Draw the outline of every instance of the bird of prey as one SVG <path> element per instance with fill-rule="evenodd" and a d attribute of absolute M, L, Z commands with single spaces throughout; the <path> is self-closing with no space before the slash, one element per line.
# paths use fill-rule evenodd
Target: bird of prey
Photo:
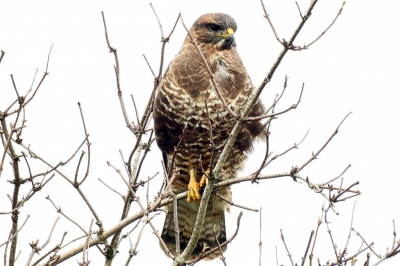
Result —
<path fill-rule="evenodd" d="M 176 176 L 171 186 L 174 193 L 189 191 L 187 200 L 178 201 L 177 205 L 180 245 L 181 253 L 187 245 L 192 233 L 196 218 L 201 197 L 201 187 L 205 186 L 208 173 L 212 167 L 210 163 L 212 151 L 210 147 L 210 130 L 216 147 L 222 147 L 229 136 L 236 120 L 227 110 L 222 103 L 215 89 L 204 64 L 188 34 L 180 51 L 170 64 L 160 84 L 156 95 L 153 109 L 155 134 L 157 143 L 162 152 L 166 168 L 169 169 L 173 163 L 173 171 Z M 237 28 L 237 24 L 231 16 L 221 13 L 212 13 L 203 15 L 196 20 L 190 30 L 202 52 L 209 66 L 220 91 L 228 106 L 238 115 L 245 106 L 254 88 L 236 48 L 235 35 Z M 198 256 L 205 246 L 212 248 L 217 246 L 213 233 L 214 229 L 218 240 L 220 244 L 226 240 L 225 219 L 225 211 L 229 212 L 229 204 L 213 194 L 210 198 L 207 208 L 204 224 L 198 243 L 192 254 L 192 258 Z M 246 157 L 246 153 L 252 150 L 252 143 L 263 130 L 263 125 L 259 122 L 244 123 L 222 170 L 221 179 L 234 178 L 242 167 Z M 175 235 L 173 213 L 173 206 L 169 205 L 167 209 L 167 214 L 162 233 L 162 238 L 171 252 L 175 255 Z M 258 116 L 264 114 L 264 107 L 259 100 L 249 116 Z M 231 201 L 231 190 L 229 186 L 217 192 Z M 214 164 L 218 160 L 221 150 L 214 151 Z M 218 251 L 213 257 L 219 256 Z M 174 149 L 176 150 L 173 162 Z"/>

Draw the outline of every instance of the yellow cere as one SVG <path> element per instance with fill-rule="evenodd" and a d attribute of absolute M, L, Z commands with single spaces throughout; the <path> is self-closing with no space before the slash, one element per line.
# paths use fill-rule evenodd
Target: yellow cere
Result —
<path fill-rule="evenodd" d="M 233 34 L 234 32 L 235 31 L 231 28 L 228 28 L 224 34 L 217 34 L 215 35 L 221 37 L 226 38 Z"/>
<path fill-rule="evenodd" d="M 234 33 L 234 30 L 232 28 L 228 28 L 226 32 L 226 36 L 228 36 Z"/>

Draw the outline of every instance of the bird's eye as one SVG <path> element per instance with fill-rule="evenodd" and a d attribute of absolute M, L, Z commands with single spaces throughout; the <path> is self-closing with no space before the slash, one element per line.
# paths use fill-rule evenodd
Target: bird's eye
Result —
<path fill-rule="evenodd" d="M 208 28 L 213 31 L 217 31 L 221 30 L 221 27 L 215 24 L 210 24 L 209 23 Z"/>

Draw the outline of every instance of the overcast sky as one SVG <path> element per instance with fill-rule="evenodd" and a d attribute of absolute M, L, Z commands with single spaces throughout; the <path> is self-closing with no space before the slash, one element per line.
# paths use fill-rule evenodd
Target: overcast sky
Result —
<path fill-rule="evenodd" d="M 329 214 L 328 219 L 338 248 L 344 248 L 350 226 L 352 209 L 356 201 L 353 226 L 369 242 L 375 242 L 374 249 L 382 256 L 393 244 L 393 219 L 400 229 L 399 193 L 400 177 L 398 171 L 400 155 L 399 98 L 400 53 L 399 48 L 400 2 L 387 0 L 351 0 L 346 3 L 342 14 L 328 32 L 308 50 L 288 53 L 261 96 L 267 107 L 281 90 L 285 75 L 289 76 L 288 88 L 276 111 L 281 110 L 296 102 L 303 82 L 305 88 L 299 108 L 279 117 L 271 126 L 271 151 L 280 153 L 300 141 L 309 130 L 309 134 L 300 147 L 272 163 L 263 173 L 285 172 L 304 163 L 321 147 L 348 113 L 353 112 L 342 125 L 338 134 L 316 160 L 300 172 L 314 183 L 322 183 L 340 174 L 349 163 L 353 166 L 344 174 L 343 188 L 359 180 L 362 195 L 336 205 L 339 215 Z M 16 97 L 9 74 L 13 74 L 20 95 L 27 92 L 37 67 L 36 85 L 44 73 L 50 46 L 54 43 L 47 76 L 37 95 L 26 109 L 27 126 L 22 137 L 24 142 L 52 164 L 67 160 L 84 138 L 77 102 L 81 102 L 92 146 L 92 158 L 89 179 L 82 188 L 102 218 L 106 229 L 118 222 L 122 206 L 121 198 L 99 182 L 99 178 L 123 194 L 127 189 L 114 170 L 107 166 L 106 160 L 122 170 L 119 149 L 127 159 L 135 141 L 134 137 L 125 126 L 117 95 L 112 54 L 108 53 L 100 11 L 105 12 L 111 44 L 118 49 L 121 72 L 121 87 L 130 118 L 136 119 L 129 95 L 133 93 L 141 115 L 153 86 L 153 76 L 143 58 L 144 53 L 155 71 L 160 67 L 160 30 L 148 1 L 3 1 L 0 10 L 0 49 L 7 52 L 0 66 L 0 110 L 4 110 Z M 313 192 L 304 184 L 296 183 L 290 178 L 261 181 L 258 185 L 240 184 L 233 187 L 233 201 L 254 208 L 262 207 L 263 265 L 276 265 L 276 247 L 280 265 L 291 265 L 279 235 L 282 228 L 294 260 L 300 264 L 311 230 L 315 230 L 322 205 L 327 204 L 322 196 Z M 153 4 L 163 25 L 164 35 L 168 34 L 180 12 L 188 27 L 203 13 L 222 12 L 232 15 L 239 27 L 235 35 L 238 51 L 255 85 L 259 84 L 282 49 L 265 18 L 259 1 L 168 1 L 154 0 Z M 21 209 L 21 224 L 27 214 L 31 216 L 21 235 L 18 249 L 22 251 L 17 264 L 24 265 L 30 252 L 29 241 L 39 239 L 43 244 L 57 215 L 53 206 L 44 198 L 48 195 L 71 217 L 88 229 L 90 221 L 89 211 L 74 188 L 57 174 L 53 181 Z M 254 265 L 258 264 L 259 213 L 244 211 L 240 232 L 226 252 L 228 265 Z M 339 0 L 319 1 L 295 43 L 300 46 L 314 40 L 333 20 L 342 4 Z M 299 12 L 294 1 L 265 0 L 265 4 L 280 38 L 288 40 L 300 21 Z M 150 229 L 146 227 L 137 256 L 133 258 L 132 265 L 158 264 L 167 265 L 171 262 L 163 253 Z M 326 225 L 322 223 L 314 253 L 323 263 L 334 256 Z M 165 67 L 178 52 L 187 33 L 179 22 L 165 51 Z M 0 212 L 11 209 L 6 195 L 12 193 L 12 187 L 6 181 L 13 178 L 7 159 L 0 183 Z M 83 234 L 63 217 L 58 223 L 48 248 L 59 242 L 64 231 L 68 231 L 67 242 Z M 143 169 L 142 180 L 161 170 L 161 154 L 155 144 Z M 258 167 L 264 157 L 265 143 L 258 143 L 241 175 L 247 175 Z M 233 207 L 230 215 L 226 216 L 228 237 L 234 232 L 239 209 Z M 0 216 L 0 244 L 7 238 L 10 216 Z M 358 251 L 362 240 L 353 233 L 349 245 L 351 255 Z M 116 265 L 121 265 L 127 256 L 128 240 L 116 257 Z M 73 179 L 77 163 L 76 159 L 61 170 Z M 91 249 L 89 256 L 95 266 L 104 261 L 96 249 Z M 48 168 L 32 160 L 32 172 L 43 172 Z M 152 219 L 158 230 L 162 229 L 164 213 Z M 387 261 L 382 265 L 400 265 L 400 256 Z M 310 1 L 297 1 L 304 14 Z M 157 190 L 161 179 L 159 174 L 150 190 Z M 205 265 L 222 265 L 221 261 L 216 260 Z M 366 257 L 364 252 L 357 265 L 362 265 Z M 61 254 L 77 244 L 70 244 Z M 80 256 L 66 264 L 73 265 Z M 24 168 L 23 177 L 29 175 Z M 137 237 L 134 231 L 132 241 Z"/>

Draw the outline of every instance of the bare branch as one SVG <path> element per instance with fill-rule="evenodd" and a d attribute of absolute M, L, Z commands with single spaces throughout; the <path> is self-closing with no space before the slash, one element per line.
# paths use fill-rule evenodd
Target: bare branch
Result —
<path fill-rule="evenodd" d="M 360 233 L 361 232 L 356 231 L 353 227 L 352 230 L 353 231 L 357 234 L 355 235 L 358 235 L 366 246 L 372 246 L 373 242 L 371 244 L 367 244 L 369 243 L 364 239 Z M 382 259 L 382 256 L 378 254 L 371 248 L 373 247 L 370 247 L 371 252 L 377 257 L 377 258 Z"/>
<path fill-rule="evenodd" d="M 76 150 L 71 156 L 70 158 L 63 162 L 62 161 L 60 162 L 55 166 L 53 166 L 43 158 L 33 151 L 30 147 L 25 145 L 23 142 L 19 143 L 18 144 L 25 148 L 28 152 L 32 158 L 38 159 L 51 168 L 53 168 L 51 170 L 46 172 L 46 174 L 51 173 L 49 172 L 55 171 L 63 177 L 70 183 L 74 186 L 74 182 L 64 174 L 57 169 L 60 165 L 61 166 L 68 164 L 76 155 L 80 149 L 85 143 L 89 135 L 86 136 L 86 137 L 79 146 Z"/>
<path fill-rule="evenodd" d="M 88 233 L 76 222 L 70 218 L 64 213 L 62 212 L 61 208 L 56 206 L 54 202 L 53 202 L 49 196 L 47 196 L 46 199 L 50 201 L 55 208 L 57 212 L 64 216 L 65 218 L 74 224 L 79 228 L 86 234 Z"/>
<path fill-rule="evenodd" d="M 260 232 L 259 247 L 259 266 L 261 266 L 262 250 L 262 207 L 260 207 Z"/>
<path fill-rule="evenodd" d="M 336 180 L 342 176 L 343 176 L 343 175 L 351 166 L 351 164 L 349 164 L 344 170 L 343 172 L 336 177 L 324 183 L 322 183 L 322 186 L 326 185 L 330 183 L 331 183 Z"/>
<path fill-rule="evenodd" d="M 224 265 L 225 266 L 227 266 L 226 261 L 225 259 L 227 258 L 223 256 L 223 252 L 217 237 L 216 234 L 215 227 L 214 225 L 213 235 L 215 240 L 217 244 L 217 246 L 219 250 L 221 256 L 220 258 Z"/>
<path fill-rule="evenodd" d="M 235 206 L 239 208 L 245 209 L 251 211 L 256 212 L 260 211 L 257 209 L 251 208 L 241 205 L 233 203 L 232 201 L 226 198 L 220 194 L 216 192 L 214 194 L 221 199 L 233 206 Z"/>
<path fill-rule="evenodd" d="M 92 218 L 90 225 L 88 233 L 86 239 L 84 247 L 82 253 L 82 265 L 88 265 L 90 262 L 89 258 L 87 261 L 85 256 L 87 252 L 87 257 L 88 257 L 88 253 L 89 245 L 88 245 L 92 231 L 93 220 Z"/>
<path fill-rule="evenodd" d="M 137 121 L 137 125 L 139 129 L 140 123 L 139 117 L 135 101 L 132 93 L 131 96 L 130 94 L 133 104 L 134 108 Z"/>
<path fill-rule="evenodd" d="M 176 244 L 175 242 L 176 248 L 176 254 L 180 254 L 180 232 L 179 227 L 178 214 L 177 210 L 178 208 L 177 203 L 177 199 L 175 193 L 173 196 L 173 218 L 174 224 L 175 238 Z"/>
<path fill-rule="evenodd" d="M 51 52 L 54 44 L 54 42 L 51 46 L 48 56 L 48 59 L 47 60 L 45 73 L 48 73 L 48 68 Z"/>
<path fill-rule="evenodd" d="M 5 51 L 1 50 L 0 60 L 0 64 L 1 63 L 4 56 L 5 55 Z"/>
<path fill-rule="evenodd" d="M 154 78 L 155 77 L 157 76 L 155 75 L 153 70 L 150 65 L 145 55 L 143 53 L 143 56 L 151 72 Z M 139 120 L 138 122 L 138 126 L 140 124 Z"/>
<path fill-rule="evenodd" d="M 268 21 L 272 29 L 275 36 L 275 37 L 280 44 L 284 45 L 284 43 L 279 37 L 277 33 L 269 16 L 267 13 L 265 6 L 263 2 L 263 0 L 259 1 L 261 2 L 263 10 L 264 10 L 264 14 L 265 14 L 264 16 Z"/>
<path fill-rule="evenodd" d="M 260 115 L 262 116 L 253 117 L 249 117 L 248 116 L 247 121 L 258 121 L 267 118 L 271 117 L 275 117 L 279 115 L 283 114 L 293 109 L 296 109 L 299 104 L 301 100 L 304 88 L 304 83 L 303 83 L 299 98 L 297 103 L 284 110 L 280 112 L 268 114 Z"/>
<path fill-rule="evenodd" d="M 163 28 L 162 30 L 162 25 L 154 8 L 153 7 L 152 3 L 148 4 L 150 5 L 153 11 L 153 12 L 155 15 L 159 25 L 161 33 L 161 38 L 164 39 Z"/>
<path fill-rule="evenodd" d="M 81 181 L 78 183 L 77 184 L 77 180 L 75 176 L 75 182 L 76 186 L 80 186 L 86 179 L 89 174 L 90 165 L 91 159 L 91 148 L 90 150 L 91 144 L 88 139 L 89 135 L 87 132 L 86 126 L 83 114 L 82 108 L 80 102 L 78 102 L 78 104 L 82 120 L 84 131 L 86 137 L 86 141 L 88 152 L 87 166 L 85 174 Z M 76 177 L 78 172 L 78 167 L 77 166 Z"/>
<path fill-rule="evenodd" d="M 269 138 L 270 134 L 269 129 L 269 125 L 267 131 L 264 132 L 264 133 L 266 137 L 266 141 L 265 139 L 266 145 L 266 150 L 264 158 L 261 165 L 257 171 L 256 171 L 252 180 L 252 183 L 254 183 L 257 179 L 261 171 L 265 166 L 266 161 L 271 154 L 270 155 L 269 148 Z"/>
<path fill-rule="evenodd" d="M 121 109 L 125 120 L 126 126 L 130 129 L 132 133 L 135 133 L 135 130 L 130 121 L 127 114 L 124 102 L 120 85 L 120 74 L 119 61 L 118 56 L 117 49 L 112 47 L 109 40 L 106 24 L 104 13 L 103 11 L 101 12 L 102 16 L 105 33 L 106 40 L 110 53 L 113 53 L 114 55 L 115 62 L 115 66 L 114 66 L 116 78 L 117 88 L 118 97 L 120 102 Z"/>
<path fill-rule="evenodd" d="M 26 265 L 30 265 L 30 263 L 35 253 L 39 254 L 39 251 L 43 250 L 47 245 L 50 241 L 51 237 L 57 223 L 60 218 L 61 217 L 57 217 L 52 227 L 49 235 L 47 240 L 46 241 L 43 245 L 39 247 L 38 245 L 39 241 L 33 242 L 31 244 L 32 249 L 27 261 Z"/>
<path fill-rule="evenodd" d="M 131 247 L 129 251 L 129 255 L 127 260 L 125 264 L 126 265 L 128 265 L 132 257 L 136 255 L 137 253 L 137 248 L 139 244 L 140 240 L 142 236 L 143 231 L 148 222 L 148 217 L 146 216 L 144 216 L 142 220 L 142 224 L 140 228 L 134 245 L 132 246 Z"/>
<path fill-rule="evenodd" d="M 309 256 L 310 266 L 312 266 L 312 260 L 314 255 L 313 253 L 315 246 L 317 238 L 319 228 L 322 223 L 322 215 L 321 218 L 318 218 L 318 222 L 314 238 L 314 240 L 310 255 Z"/>
<path fill-rule="evenodd" d="M 339 129 L 341 125 L 352 112 L 349 112 L 345 117 L 340 123 L 334 132 L 333 132 L 331 136 L 319 150 L 315 154 L 313 153 L 311 158 L 301 166 L 302 167 L 297 168 L 296 172 L 300 172 L 305 167 L 312 161 L 316 159 L 317 157 L 321 152 L 329 143 L 333 138 L 334 136 L 338 134 L 339 130 Z"/>
<path fill-rule="evenodd" d="M 295 2 L 299 12 L 301 18 L 303 21 L 304 18 L 301 11 L 297 1 Z"/>
<path fill-rule="evenodd" d="M 307 255 L 312 239 L 312 238 L 314 234 L 314 230 L 312 230 L 310 235 L 306 250 L 302 259 L 302 263 L 301 266 L 304 266 L 305 261 L 307 257 Z"/>
<path fill-rule="evenodd" d="M 396 235 L 397 237 L 395 226 L 395 222 L 396 221 L 392 220 L 393 224 L 393 239 L 392 250 L 394 250 L 396 241 Z"/>
<path fill-rule="evenodd" d="M 52 45 L 48 55 L 48 57 L 46 65 L 46 70 L 43 75 L 41 80 L 40 81 L 31 97 L 27 100 L 26 99 L 27 95 L 31 92 L 33 83 L 36 76 L 36 72 L 31 86 L 31 87 L 24 98 L 25 100 L 23 104 L 22 103 L 22 108 L 24 108 L 35 96 L 42 84 L 47 75 L 49 75 L 48 69 L 47 68 L 49 63 L 51 51 L 53 45 Z M 18 111 L 19 109 L 12 111 L 14 112 L 8 113 L 8 108 L 7 110 L 5 113 L 4 111 L 4 116 L 9 116 L 15 113 L 16 113 L 20 112 Z M 12 104 L 11 106 L 9 108 L 11 108 Z M 0 116 L 1 118 L 1 114 Z M 36 71 L 37 73 L 37 70 Z"/>
<path fill-rule="evenodd" d="M 345 246 L 341 254 L 339 255 L 338 260 L 338 261 L 342 261 L 342 259 L 346 253 L 347 252 L 347 248 L 351 237 L 351 232 L 353 228 L 353 222 L 355 206 L 356 202 L 354 202 L 352 214 L 351 220 L 351 224 L 350 227 L 349 232 Z"/>
<path fill-rule="evenodd" d="M 340 15 L 341 15 L 343 9 L 346 2 L 345 0 L 344 2 L 343 0 L 342 5 L 336 16 L 332 22 L 327 28 L 327 29 L 320 34 L 317 38 L 308 44 L 300 48 L 302 49 L 307 49 L 313 44 L 319 40 L 331 27 L 336 21 L 339 16 Z"/>

